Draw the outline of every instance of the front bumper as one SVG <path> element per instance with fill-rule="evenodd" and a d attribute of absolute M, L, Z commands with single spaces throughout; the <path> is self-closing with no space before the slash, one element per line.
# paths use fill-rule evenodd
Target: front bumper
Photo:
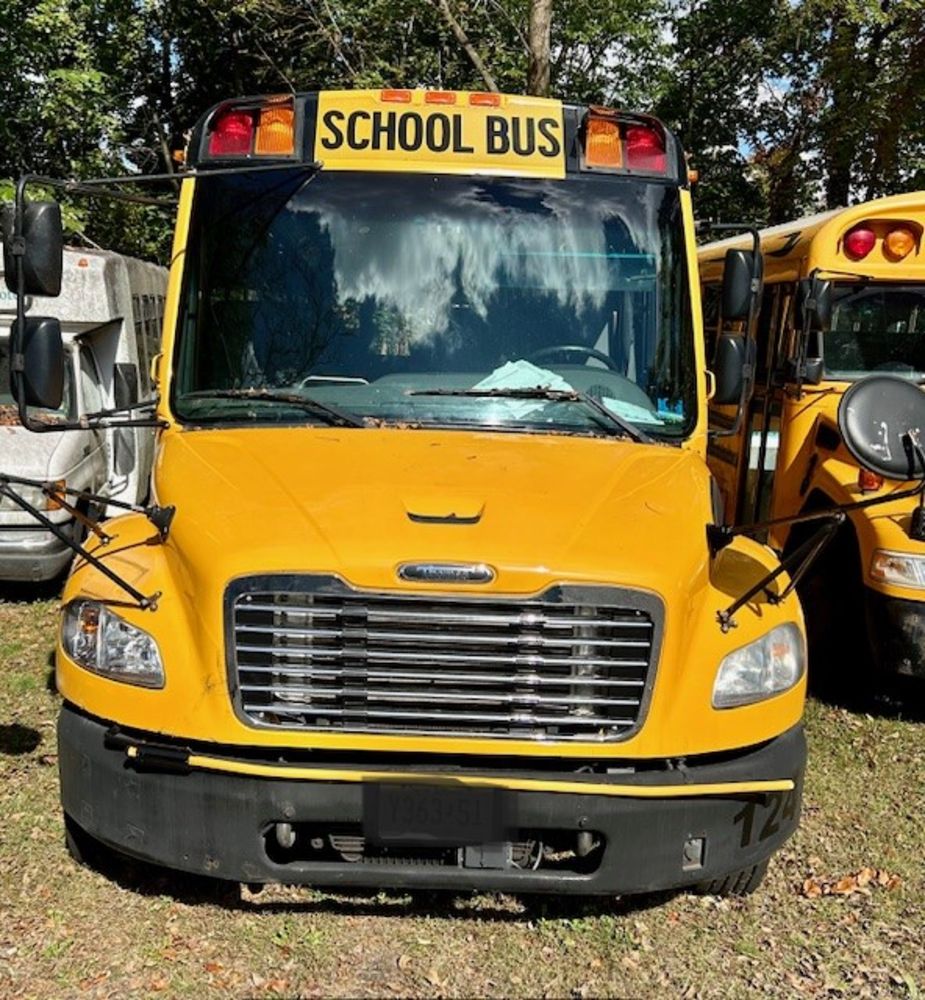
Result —
<path fill-rule="evenodd" d="M 41 582 L 54 579 L 66 568 L 73 556 L 73 551 L 49 531 L 41 529 L 23 531 L 0 527 L 0 580 L 22 582 Z M 75 522 L 60 525 L 73 535 Z"/>
<path fill-rule="evenodd" d="M 877 667 L 884 672 L 925 678 L 925 602 L 913 601 L 894 597 L 865 587 L 868 632 L 872 654 Z"/>
<path fill-rule="evenodd" d="M 592 833 L 603 843 L 592 869 L 514 868 L 484 860 L 499 853 L 486 850 L 475 867 L 467 867 L 460 848 L 458 865 L 410 861 L 386 864 L 363 860 L 318 860 L 310 855 L 284 858 L 268 847 L 276 823 L 315 829 L 362 824 L 363 794 L 371 772 L 349 767 L 314 772 L 322 778 L 306 778 L 314 765 L 291 768 L 300 778 L 286 778 L 287 765 L 259 765 L 246 756 L 189 756 L 179 747 L 144 754 L 145 737 L 135 737 L 133 746 L 106 744 L 107 724 L 64 706 L 58 724 L 60 780 L 63 809 L 85 831 L 118 851 L 167 867 L 248 883 L 275 882 L 336 886 L 463 889 L 490 891 L 624 894 L 685 887 L 762 863 L 792 834 L 798 824 L 806 750 L 802 725 L 769 742 L 736 755 L 671 770 L 642 770 L 612 775 L 466 768 L 451 760 L 439 771 L 430 758 L 433 780 L 492 781 L 510 786 L 503 793 L 520 830 Z M 742 791 L 740 783 L 773 782 L 790 789 L 763 793 Z M 393 762 L 378 771 L 377 780 L 402 776 Z M 571 787 L 578 781 L 587 783 L 588 793 L 548 789 Z"/>

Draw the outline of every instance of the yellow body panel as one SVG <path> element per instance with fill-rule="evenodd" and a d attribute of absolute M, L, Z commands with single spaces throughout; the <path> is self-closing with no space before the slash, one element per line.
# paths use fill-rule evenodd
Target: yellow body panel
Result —
<path fill-rule="evenodd" d="M 851 275 L 863 275 L 879 282 L 911 283 L 925 281 L 925 192 L 921 191 L 890 197 L 778 226 L 762 232 L 761 247 L 764 255 L 765 285 L 792 283 L 815 272 L 834 280 L 851 280 Z M 791 385 L 778 393 L 781 406 L 779 446 L 769 516 L 782 517 L 799 513 L 812 494 L 821 494 L 835 505 L 902 490 L 905 485 L 889 481 L 876 493 L 862 493 L 858 485 L 859 467 L 840 441 L 835 449 L 818 446 L 819 429 L 828 429 L 836 439 L 838 403 L 851 383 L 826 379 L 816 386 L 803 384 L 799 396 Z M 878 548 L 922 554 L 924 545 L 908 537 L 908 526 L 916 500 L 907 499 L 849 514 L 859 543 L 865 586 L 895 597 L 922 602 L 924 592 L 871 580 L 869 571 L 873 552 Z M 722 487 L 727 510 L 735 510 L 745 481 L 720 454 L 725 448 L 736 463 L 744 461 L 744 430 L 738 437 L 718 439 L 711 448 L 711 466 Z M 729 247 L 747 248 L 751 241 L 737 237 L 702 247 L 699 254 L 701 283 L 719 283 L 722 279 L 723 256 Z M 890 226 L 903 222 L 919 235 L 917 242 L 907 257 L 900 261 L 889 260 L 881 238 Z M 872 252 L 860 262 L 850 259 L 844 249 L 844 234 L 861 222 L 869 223 L 879 238 Z M 779 549 L 786 543 L 788 528 L 774 528 L 769 539 Z M 733 408 L 717 407 L 716 412 L 731 417 Z"/>

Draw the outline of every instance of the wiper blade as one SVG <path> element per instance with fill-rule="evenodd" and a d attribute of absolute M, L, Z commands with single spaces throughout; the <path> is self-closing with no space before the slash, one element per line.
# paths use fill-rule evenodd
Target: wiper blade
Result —
<path fill-rule="evenodd" d="M 224 390 L 202 390 L 184 394 L 180 399 L 230 399 L 285 404 L 301 409 L 334 425 L 364 428 L 366 425 L 363 419 L 354 414 L 318 400 L 312 397 L 299 394 L 274 392 L 262 389 L 226 389 Z"/>
<path fill-rule="evenodd" d="M 648 434 L 617 415 L 592 396 L 577 390 L 563 390 L 539 387 L 521 388 L 510 388 L 498 387 L 489 389 L 436 389 L 410 390 L 406 393 L 411 396 L 438 396 L 484 398 L 531 399 L 547 400 L 555 402 L 570 402 L 582 404 L 593 411 L 611 431 L 641 443 L 654 443 L 654 439 Z"/>

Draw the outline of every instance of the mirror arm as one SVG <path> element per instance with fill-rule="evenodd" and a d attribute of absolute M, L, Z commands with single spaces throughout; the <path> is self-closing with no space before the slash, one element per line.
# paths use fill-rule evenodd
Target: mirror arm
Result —
<path fill-rule="evenodd" d="M 823 525 L 794 551 L 780 560 L 779 565 L 769 572 L 726 608 L 717 612 L 716 619 L 724 635 L 737 626 L 735 615 L 758 594 L 763 590 L 769 603 L 775 605 L 785 600 L 795 588 L 815 560 L 834 536 L 847 516 L 841 511 L 827 512 L 818 519 L 825 518 L 827 522 Z M 779 594 L 767 589 L 782 573 L 790 571 L 791 567 L 795 568 L 786 587 Z"/>
<path fill-rule="evenodd" d="M 143 506 L 99 495 L 83 490 L 59 486 L 55 483 L 0 473 L 0 486 L 16 485 L 33 487 L 42 490 L 45 495 L 54 499 L 68 510 L 72 509 L 70 505 L 62 501 L 62 497 L 69 496 L 78 499 L 93 501 L 100 505 L 112 506 L 124 511 L 143 514 L 159 531 L 162 541 L 166 541 L 169 535 L 169 531 L 176 509 L 173 505 L 164 507 L 156 505 Z M 111 536 L 106 535 L 98 529 L 94 532 L 106 540 L 111 540 Z"/>
<path fill-rule="evenodd" d="M 105 576 L 133 599 L 142 610 L 156 610 L 160 592 L 147 596 L 138 590 L 80 544 L 72 540 L 66 531 L 52 521 L 22 497 L 9 485 L 11 477 L 0 476 L 0 496 L 4 496 L 30 515 L 64 544 Z"/>

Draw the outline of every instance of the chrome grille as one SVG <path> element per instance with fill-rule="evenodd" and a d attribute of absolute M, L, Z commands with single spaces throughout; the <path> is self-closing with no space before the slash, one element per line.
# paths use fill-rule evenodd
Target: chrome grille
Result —
<path fill-rule="evenodd" d="M 622 739 L 638 726 L 657 639 L 657 602 L 649 596 L 614 588 L 562 586 L 530 600 L 384 594 L 355 591 L 329 578 L 316 586 L 291 584 L 257 589 L 246 585 L 229 599 L 233 691 L 240 713 L 252 724 L 293 729 L 600 741 Z"/>

